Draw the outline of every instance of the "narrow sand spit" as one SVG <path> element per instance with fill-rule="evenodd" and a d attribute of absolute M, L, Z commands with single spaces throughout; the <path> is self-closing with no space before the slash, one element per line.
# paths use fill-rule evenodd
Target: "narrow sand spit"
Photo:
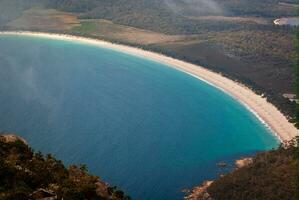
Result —
<path fill-rule="evenodd" d="M 152 60 L 169 66 L 186 73 L 208 83 L 209 84 L 222 90 L 243 104 L 262 121 L 265 125 L 269 127 L 276 136 L 282 141 L 289 140 L 299 135 L 299 130 L 295 128 L 295 126 L 289 122 L 285 116 L 273 105 L 261 96 L 256 94 L 249 88 L 237 82 L 225 77 L 220 74 L 211 71 L 203 67 L 199 66 L 176 59 L 160 54 L 133 47 L 112 43 L 100 40 L 92 39 L 76 36 L 60 34 L 33 32 L 0 32 L 0 35 L 21 35 L 55 39 L 58 40 L 74 41 L 110 49 L 130 54 L 136 56 Z"/>

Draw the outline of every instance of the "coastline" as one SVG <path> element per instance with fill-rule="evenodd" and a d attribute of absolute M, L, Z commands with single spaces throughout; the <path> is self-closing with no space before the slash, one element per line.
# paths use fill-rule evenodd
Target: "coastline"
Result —
<path fill-rule="evenodd" d="M 290 140 L 294 137 L 299 135 L 299 130 L 291 123 L 287 119 L 277 108 L 261 96 L 254 93 L 251 89 L 240 83 L 225 77 L 218 73 L 213 72 L 203 67 L 153 52 L 147 51 L 137 48 L 109 42 L 101 40 L 82 37 L 78 36 L 59 34 L 38 32 L 18 31 L 5 31 L 0 33 L 0 35 L 14 35 L 38 37 L 54 39 L 59 40 L 79 42 L 82 43 L 118 51 L 150 60 L 161 63 L 197 78 L 223 91 L 241 103 L 251 112 L 277 136 L 279 140 L 283 142 Z"/>

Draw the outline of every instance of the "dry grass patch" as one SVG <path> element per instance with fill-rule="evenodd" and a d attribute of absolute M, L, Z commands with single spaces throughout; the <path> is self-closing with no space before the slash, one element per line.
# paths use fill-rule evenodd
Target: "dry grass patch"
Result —
<path fill-rule="evenodd" d="M 173 42 L 183 40 L 187 37 L 180 35 L 169 35 L 152 31 L 141 29 L 123 25 L 117 24 L 107 20 L 99 19 L 94 20 L 81 20 L 81 26 L 73 28 L 73 32 L 74 31 L 86 34 L 90 34 L 94 36 L 106 38 L 111 40 L 115 40 L 124 42 L 128 43 L 145 45 L 161 43 Z"/>
<path fill-rule="evenodd" d="M 62 12 L 52 9 L 42 9 L 34 8 L 36 9 L 32 9 L 24 11 L 22 16 L 8 23 L 8 26 L 15 29 L 24 29 L 28 30 L 32 29 L 45 30 L 68 30 L 74 27 L 79 25 L 79 22 L 76 15 L 70 13 Z"/>

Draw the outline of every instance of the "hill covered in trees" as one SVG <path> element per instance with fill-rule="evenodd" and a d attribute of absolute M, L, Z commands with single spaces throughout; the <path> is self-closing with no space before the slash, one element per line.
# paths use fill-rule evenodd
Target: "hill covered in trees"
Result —
<path fill-rule="evenodd" d="M 234 23 L 219 23 L 215 24 L 209 23 L 203 23 L 194 17 L 207 16 L 226 16 L 253 17 L 276 18 L 288 16 L 296 16 L 296 8 L 289 6 L 285 6 L 281 5 L 279 0 L 268 0 L 264 1 L 254 0 L 201 0 L 197 1 L 191 0 L 116 0 L 112 1 L 108 0 L 18 0 L 0 0 L 0 24 L 21 16 L 24 10 L 36 7 L 40 7 L 46 9 L 55 9 L 68 12 L 77 13 L 80 19 L 104 19 L 111 20 L 115 23 L 171 34 L 195 34 L 200 31 L 215 30 L 234 29 L 240 26 Z M 296 0 L 288 0 L 287 3 L 296 4 Z"/>
<path fill-rule="evenodd" d="M 253 158 L 252 162 L 230 173 L 225 175 L 203 187 L 199 187 L 201 190 L 193 190 L 193 196 L 189 196 L 188 200 L 227 200 L 225 199 L 234 200 L 298 200 L 298 176 L 299 172 L 298 169 L 299 159 L 298 154 L 299 152 L 297 147 L 295 147 L 295 139 L 286 145 L 282 145 L 279 149 L 260 153 Z"/>
<path fill-rule="evenodd" d="M 34 200 L 47 198 L 49 200 L 59 199 L 70 200 L 127 200 L 131 199 L 122 192 L 115 187 L 111 187 L 106 183 L 102 181 L 97 177 L 89 174 L 85 165 L 77 166 L 73 165 L 68 168 L 65 167 L 61 161 L 56 159 L 51 154 L 44 156 L 39 152 L 34 152 L 26 143 L 23 139 L 13 135 L 0 135 L 0 200 Z"/>
<path fill-rule="evenodd" d="M 297 99 L 299 99 L 299 31 L 297 31 L 296 40 L 297 54 L 296 71 L 296 91 Z M 299 130 L 299 100 L 296 105 L 296 125 Z"/>
<path fill-rule="evenodd" d="M 298 178 L 297 176 L 298 158 L 296 154 L 298 153 L 297 148 L 292 145 L 287 147 L 282 147 L 277 150 L 261 153 L 254 157 L 253 163 L 225 176 L 214 182 L 210 186 L 207 191 L 214 200 L 230 199 L 231 200 L 254 200 L 252 199 L 261 200 L 295 200 L 299 198 L 296 195 L 296 182 Z"/>

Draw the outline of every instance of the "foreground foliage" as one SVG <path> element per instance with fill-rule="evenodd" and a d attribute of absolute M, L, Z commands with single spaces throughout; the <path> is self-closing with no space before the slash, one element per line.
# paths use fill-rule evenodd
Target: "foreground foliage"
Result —
<path fill-rule="evenodd" d="M 89 199 L 96 200 L 127 200 L 131 198 L 125 196 L 123 192 L 114 187 L 110 187 L 105 183 L 101 181 L 98 177 L 88 174 L 85 166 L 83 165 L 79 167 L 73 165 L 66 169 L 62 162 L 50 155 L 44 156 L 39 152 L 36 153 L 21 140 L 5 142 L 5 136 L 0 136 L 0 200 L 17 200 L 40 199 L 48 197 L 52 199 L 77 200 L 85 200 Z"/>

